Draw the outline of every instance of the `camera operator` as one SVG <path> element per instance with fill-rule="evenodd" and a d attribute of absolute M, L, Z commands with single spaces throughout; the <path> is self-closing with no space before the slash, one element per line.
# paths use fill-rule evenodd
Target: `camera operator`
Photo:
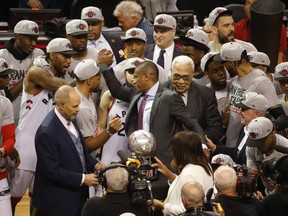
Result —
<path fill-rule="evenodd" d="M 124 213 L 132 213 L 138 216 L 145 216 L 149 215 L 147 205 L 139 206 L 141 205 L 133 205 L 130 201 L 129 195 L 127 191 L 127 187 L 129 183 L 129 175 L 127 170 L 124 165 L 120 164 L 113 164 L 99 172 L 99 183 L 101 183 L 103 187 L 105 187 L 107 193 L 102 197 L 95 197 L 88 200 L 85 205 L 82 212 L 82 216 L 116 216 L 120 215 Z"/>
<path fill-rule="evenodd" d="M 288 157 L 287 155 L 282 157 L 278 160 L 275 160 L 274 167 L 272 167 L 272 171 L 270 174 L 272 178 L 275 182 L 277 185 L 276 189 L 277 188 L 273 194 L 269 195 L 263 200 L 263 204 L 268 216 L 282 216 L 287 215 L 288 195 Z"/>
<path fill-rule="evenodd" d="M 237 177 L 236 173 L 234 169 L 228 166 L 221 166 L 214 172 L 214 183 L 218 193 L 213 201 L 213 202 L 220 203 L 224 210 L 226 216 L 265 216 L 266 214 L 263 206 L 260 201 L 255 198 L 245 199 L 241 199 L 237 191 Z"/>
<path fill-rule="evenodd" d="M 193 181 L 191 181 L 184 184 L 181 189 L 181 196 L 183 204 L 186 209 L 185 213 L 178 215 L 181 216 L 190 216 L 194 215 L 201 216 L 221 216 L 218 213 L 210 211 L 205 211 L 205 209 L 203 206 L 203 204 L 205 196 L 202 186 L 198 183 Z"/>

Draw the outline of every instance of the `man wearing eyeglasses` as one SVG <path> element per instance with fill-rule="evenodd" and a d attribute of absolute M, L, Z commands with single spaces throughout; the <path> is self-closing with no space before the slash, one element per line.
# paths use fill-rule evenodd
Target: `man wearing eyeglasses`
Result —
<path fill-rule="evenodd" d="M 224 133 L 222 126 L 221 116 L 218 111 L 217 105 L 217 101 L 213 90 L 205 86 L 200 85 L 192 81 L 194 70 L 194 63 L 192 59 L 187 56 L 182 55 L 175 58 L 172 63 L 171 81 L 168 81 L 165 86 L 173 90 L 179 94 L 182 98 L 188 109 L 192 114 L 194 118 L 196 118 L 203 129 L 206 135 L 211 139 L 216 142 L 221 138 Z"/>

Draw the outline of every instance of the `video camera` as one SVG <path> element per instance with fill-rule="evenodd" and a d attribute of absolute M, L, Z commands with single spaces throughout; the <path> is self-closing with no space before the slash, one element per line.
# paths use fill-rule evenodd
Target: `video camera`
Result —
<path fill-rule="evenodd" d="M 248 174 L 248 171 L 246 166 L 244 164 L 241 169 L 240 167 L 235 168 L 235 169 L 237 176 L 237 190 L 238 194 L 242 200 L 246 200 L 254 198 L 254 196 L 257 192 L 257 184 L 258 176 L 256 175 Z"/>
<path fill-rule="evenodd" d="M 150 181 L 146 176 L 146 173 L 140 172 L 142 171 L 138 168 L 142 165 L 141 164 L 140 160 L 132 154 L 132 158 L 128 158 L 125 153 L 121 150 L 120 149 L 117 153 L 119 157 L 120 157 L 123 164 L 126 165 L 127 169 L 129 173 L 129 182 L 128 191 L 130 195 L 131 201 L 131 203 L 136 204 L 142 204 L 147 203 L 148 200 L 152 200 L 153 199 L 152 188 Z"/>

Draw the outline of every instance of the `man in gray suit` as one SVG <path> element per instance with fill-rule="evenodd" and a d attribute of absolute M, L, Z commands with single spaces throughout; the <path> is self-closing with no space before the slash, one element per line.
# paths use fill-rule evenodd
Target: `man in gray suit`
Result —
<path fill-rule="evenodd" d="M 152 133 L 156 139 L 156 155 L 166 166 L 170 167 L 170 163 L 173 159 L 173 155 L 171 143 L 172 138 L 177 131 L 183 130 L 183 125 L 188 129 L 197 132 L 204 142 L 204 134 L 203 130 L 196 119 L 192 115 L 190 111 L 188 110 L 180 96 L 171 90 L 165 89 L 159 84 L 158 77 L 158 69 L 154 62 L 148 61 L 144 61 L 137 66 L 134 72 L 134 81 L 136 85 L 136 88 L 124 86 L 118 81 L 114 74 L 113 69 L 103 72 L 103 75 L 105 79 L 112 96 L 126 102 L 130 103 L 126 119 L 125 127 L 126 133 L 128 136 L 133 132 L 139 129 L 143 129 Z"/>

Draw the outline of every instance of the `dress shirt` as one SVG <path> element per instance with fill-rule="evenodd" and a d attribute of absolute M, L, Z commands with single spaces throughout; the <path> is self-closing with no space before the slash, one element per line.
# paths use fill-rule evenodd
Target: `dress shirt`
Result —
<path fill-rule="evenodd" d="M 147 100 L 146 98 L 146 103 L 143 115 L 143 130 L 150 131 L 150 118 L 153 102 L 159 86 L 159 82 L 158 82 L 154 84 L 152 88 L 150 88 L 146 95 L 148 95 Z M 137 103 L 137 107 L 139 111 L 140 108 L 140 105 L 144 97 L 144 93 L 143 96 L 141 96 Z"/>
<path fill-rule="evenodd" d="M 102 33 L 101 33 L 99 38 L 96 40 L 88 40 L 87 47 L 89 46 L 94 48 L 99 52 L 101 49 L 105 49 L 110 50 L 113 54 L 113 51 L 110 45 L 103 35 Z M 114 67 L 116 64 L 116 59 L 114 54 L 113 58 L 113 62 L 111 66 Z"/>
<path fill-rule="evenodd" d="M 175 43 L 173 41 L 172 45 L 167 48 L 165 48 L 164 59 L 164 71 L 168 74 L 170 74 L 173 57 L 174 47 L 175 47 Z M 160 52 L 162 49 L 160 48 L 156 45 L 155 45 L 153 57 L 153 62 L 157 62 L 158 58 L 160 54 Z"/>
<path fill-rule="evenodd" d="M 70 131 L 77 139 L 78 137 L 79 136 L 77 131 L 73 123 L 73 122 L 70 121 L 66 119 L 60 114 L 56 108 L 55 109 L 55 113 L 59 119 L 66 129 Z"/>

